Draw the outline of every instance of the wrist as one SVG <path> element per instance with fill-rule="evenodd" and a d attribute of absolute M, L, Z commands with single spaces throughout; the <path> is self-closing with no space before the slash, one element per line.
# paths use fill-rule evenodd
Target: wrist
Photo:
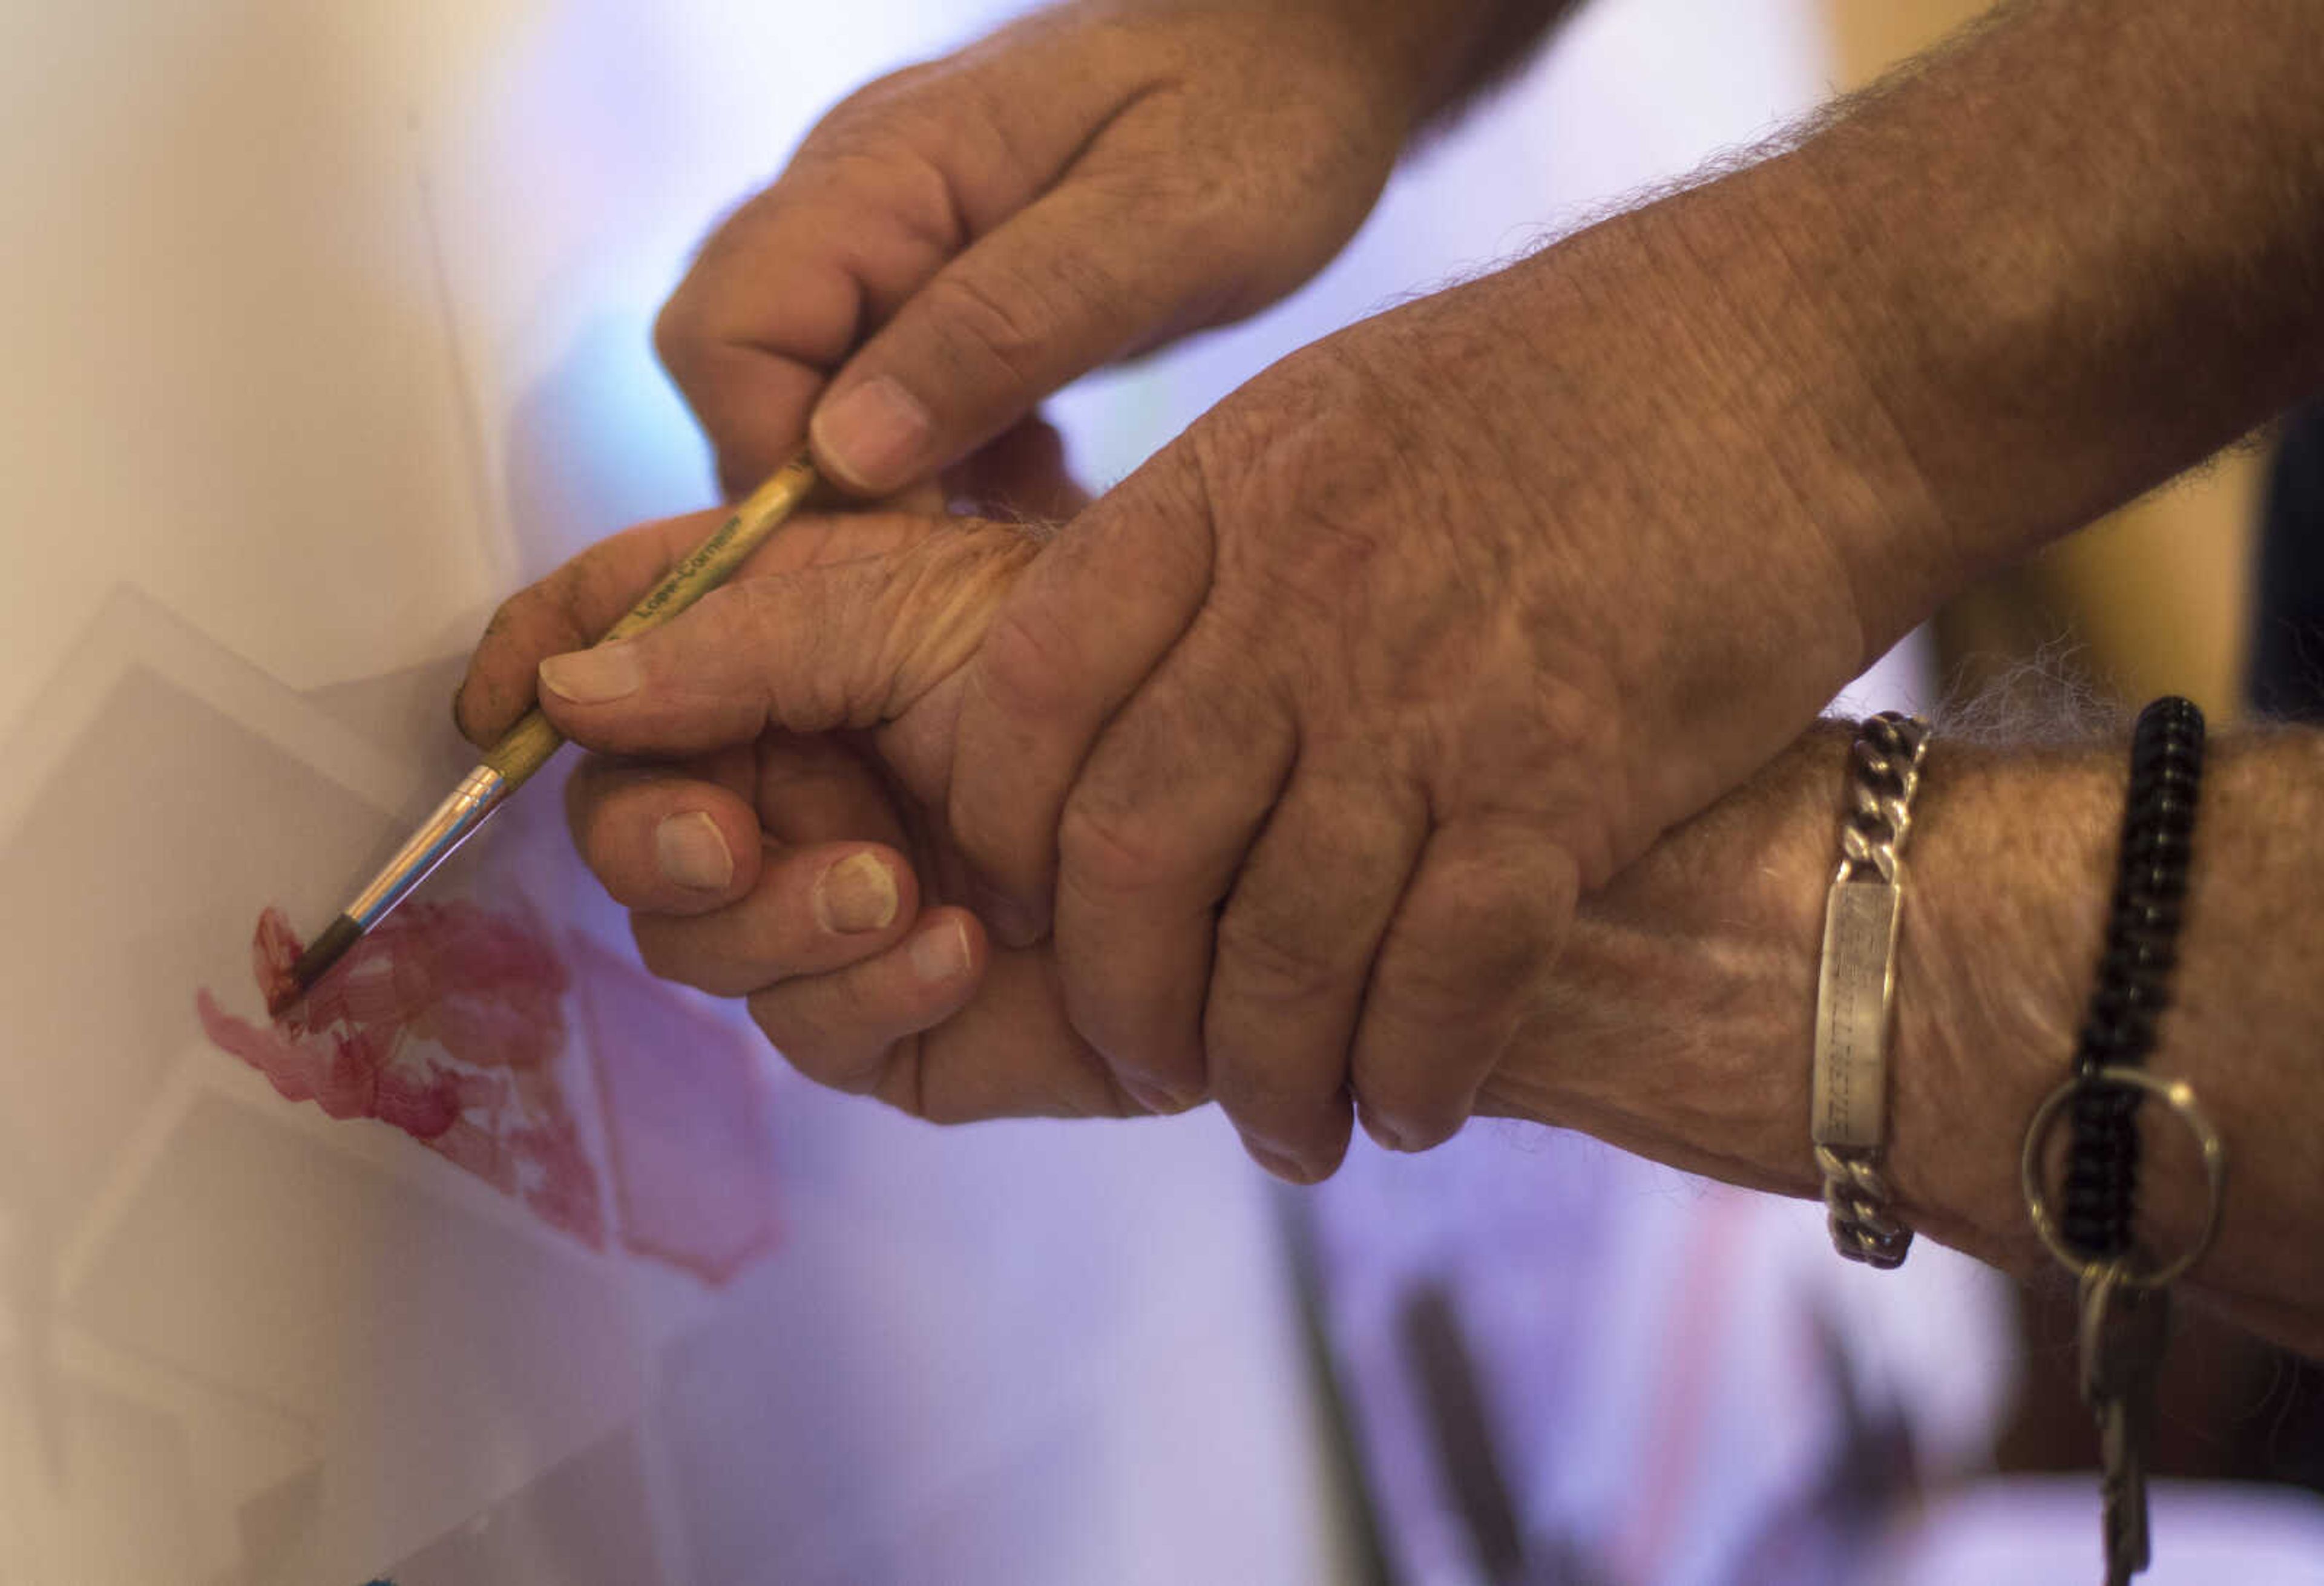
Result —
<path fill-rule="evenodd" d="M 1479 1111 L 1579 1130 L 1666 1164 L 1741 1185 L 1808 1198 L 1819 1194 L 1820 1178 L 1808 1138 L 1810 1071 L 1824 892 L 1834 867 L 1850 733 L 1840 723 L 1815 725 L 1753 781 L 1670 834 L 1582 908 L 1542 999 L 1481 1093 Z"/>
<path fill-rule="evenodd" d="M 1480 1095 L 1480 1111 L 1585 1130 L 1625 1149 L 1738 1185 L 1812 1199 L 1821 1187 L 1810 1141 L 1812 1050 L 1825 898 L 1838 859 L 1852 729 L 1822 721 L 1751 783 L 1672 834 L 1582 910 L 1546 996 Z M 1925 1235 L 2021 1273 L 2044 1264 L 2018 1188 L 2019 1149 L 2033 1109 L 2066 1074 L 2102 931 L 2123 779 L 2111 756 L 2064 752 L 2001 753 L 1941 735 L 1930 746 L 1906 853 L 1890 1055 L 1885 1171 L 1904 1221 Z"/>

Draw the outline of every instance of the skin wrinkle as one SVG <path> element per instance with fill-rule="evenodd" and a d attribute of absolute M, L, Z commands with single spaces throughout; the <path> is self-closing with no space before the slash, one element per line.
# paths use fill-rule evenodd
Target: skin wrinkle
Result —
<path fill-rule="evenodd" d="M 981 641 L 1004 589 L 1039 550 L 1038 543 L 1008 525 L 992 525 L 933 537 L 914 553 L 909 574 L 887 587 L 890 609 L 883 624 L 890 650 L 877 659 L 870 676 L 890 680 L 884 690 L 867 681 L 862 696 L 876 700 L 876 721 L 899 717 L 930 689 L 964 666 Z M 899 620 L 908 611 L 911 621 Z"/>

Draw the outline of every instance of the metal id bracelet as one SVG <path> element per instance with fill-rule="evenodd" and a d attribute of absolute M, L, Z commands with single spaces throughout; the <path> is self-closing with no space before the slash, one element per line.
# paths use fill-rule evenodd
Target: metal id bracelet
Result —
<path fill-rule="evenodd" d="M 1929 734 L 1925 721 L 1886 712 L 1860 724 L 1852 747 L 1849 807 L 1841 828 L 1841 856 L 1828 895 L 1820 969 L 1811 1109 L 1811 1135 L 1835 1247 L 1842 1256 L 1884 1269 L 1902 1265 L 1914 1234 L 1894 1213 L 1891 1192 L 1881 1172 L 1886 1139 L 1887 1050 L 1904 887 L 1902 855 Z"/>

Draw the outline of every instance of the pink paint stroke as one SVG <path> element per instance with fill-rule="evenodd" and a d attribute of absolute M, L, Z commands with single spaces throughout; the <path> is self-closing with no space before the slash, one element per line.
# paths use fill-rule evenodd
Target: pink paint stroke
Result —
<path fill-rule="evenodd" d="M 611 1174 L 623 1245 L 632 1252 L 687 1270 L 712 1286 L 723 1286 L 779 1240 L 779 1201 L 763 1047 L 753 1033 L 577 935 L 571 941 L 611 1156 Z"/>
<path fill-rule="evenodd" d="M 265 1028 L 226 1014 L 206 988 L 197 995 L 197 1010 L 212 1041 L 264 1074 L 281 1095 L 294 1102 L 312 1101 L 334 1119 L 373 1118 L 401 1130 L 447 1160 L 520 1200 L 547 1222 L 602 1250 L 607 1240 L 598 1178 L 554 1069 L 567 1038 L 562 1002 L 570 979 L 543 932 L 530 917 L 455 900 L 409 903 L 384 920 L 306 996 Z M 278 1000 L 303 948 L 281 911 L 271 908 L 261 916 L 252 946 L 254 975 L 270 1005 Z"/>

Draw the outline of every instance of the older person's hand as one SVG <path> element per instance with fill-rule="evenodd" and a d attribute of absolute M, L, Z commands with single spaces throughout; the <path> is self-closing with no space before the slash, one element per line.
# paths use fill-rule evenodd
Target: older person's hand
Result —
<path fill-rule="evenodd" d="M 957 899 L 961 858 L 934 834 L 962 739 L 961 692 L 1006 600 L 1055 553 L 1005 525 L 896 515 L 804 520 L 739 583 L 666 627 L 577 667 L 552 659 L 546 676 L 590 699 L 546 695 L 546 708 L 584 742 L 677 758 L 589 761 L 572 788 L 580 845 L 613 892 L 632 903 L 646 958 L 664 974 L 748 1000 L 762 1027 L 803 1072 L 941 1121 L 1016 1115 L 1120 1115 L 1139 1109 L 1068 1021 L 1055 948 L 993 945 Z M 1821 932 L 1849 761 L 1846 729 L 1812 728 L 1738 788 L 1669 831 L 1577 909 L 1554 962 L 1530 964 L 1506 1043 L 1476 1091 L 1480 1111 L 1587 1131 L 1618 1147 L 1732 1182 L 1812 1196 L 1820 1182 L 1805 1128 Z M 2119 743 L 2008 752 L 1947 738 L 1931 757 L 1914 823 L 1914 880 L 1898 949 L 1886 1168 L 1902 1212 L 1922 1232 L 2024 1273 L 2050 1264 L 2024 1221 L 2018 1156 L 2025 1120 L 2063 1074 L 2104 936 L 2125 782 Z M 2296 917 L 2324 854 L 2324 743 L 2312 733 L 2223 737 L 2208 754 L 2202 851 L 2187 904 L 2181 977 L 2163 1060 L 2200 1086 L 2205 1108 L 2238 1148 L 2238 1194 L 2191 1285 L 2251 1324 L 2311 1353 L 2324 1338 L 2324 1289 L 2311 1259 L 2320 1165 L 2302 1145 L 2324 1082 L 2302 1058 L 2324 1010 Z M 503 695 L 570 631 L 599 626 L 709 526 L 698 516 L 617 536 L 515 601 L 477 654 L 466 701 Z M 2191 1239 L 2207 1213 L 2204 1177 L 2182 1140 L 2161 1130 L 2141 1207 L 2162 1247 Z M 706 820 L 736 849 L 731 874 L 669 873 L 665 822 Z M 883 905 L 857 874 L 835 899 L 816 881 L 868 859 L 896 883 Z M 1452 1028 L 1415 1037 L 1415 1056 L 1467 1062 Z M 1437 943 L 1447 961 L 1500 929 L 1483 917 Z"/>
<path fill-rule="evenodd" d="M 956 55 L 875 81 L 828 113 L 777 180 L 720 226 L 661 315 L 656 337 L 665 363 L 709 434 L 727 490 L 739 494 L 770 472 L 808 429 L 825 473 L 854 491 L 878 496 L 926 478 L 1011 428 L 1045 396 L 1091 368 L 1254 311 L 1301 283 L 1338 250 L 1368 212 L 1426 98 L 1428 59 L 1466 37 L 1457 14 L 1487 8 L 1463 0 L 1444 19 L 1333 0 L 1240 5 L 1080 4 L 1042 11 Z"/>
<path fill-rule="evenodd" d="M 2315 383 L 2313 110 L 2282 40 L 2324 23 L 2281 0 L 2196 16 L 2170 0 L 2139 0 L 2131 15 L 2026 5 L 1777 158 L 1607 223 L 1516 265 L 1356 326 L 1266 372 L 1074 522 L 1013 586 L 958 670 L 939 833 L 982 883 L 976 911 L 1010 945 L 1053 941 L 1062 1004 L 1127 1093 L 1158 1109 L 1215 1094 L 1261 1161 L 1296 1179 L 1327 1174 L 1343 1150 L 1354 1102 L 1381 1139 L 1416 1148 L 1455 1130 L 1550 975 L 1575 901 L 1776 752 L 1852 672 L 1976 573 L 2045 542 L 2205 454 Z M 874 488 L 942 463 L 1094 355 L 1213 313 L 1166 255 L 1237 254 L 1277 226 L 1298 244 L 1256 275 L 1195 273 L 1279 290 L 1354 210 L 1342 140 L 1362 128 L 1286 89 L 1286 124 L 1239 122 L 1221 164 L 1194 104 L 1216 78 L 1152 80 L 1091 122 L 1085 85 L 1115 83 L 1096 55 L 1025 94 L 1080 115 L 1086 140 L 1040 142 L 1044 181 L 984 211 L 995 227 L 945 264 L 973 223 L 894 254 L 914 269 L 876 280 L 848 262 L 738 295 L 715 379 L 688 385 L 729 459 L 752 454 L 720 425 L 763 410 L 788 441 L 821 370 L 872 331 L 816 420 L 817 451 L 845 482 Z M 1031 40 L 1222 23 L 1263 27 L 1410 8 L 1286 0 L 1281 8 L 1072 8 L 935 70 L 977 76 Z M 895 401 L 899 348 L 973 344 L 905 331 L 947 301 L 999 332 L 956 369 L 967 405 Z M 658 693 L 665 722 L 568 716 L 584 740 L 649 748 L 758 725 L 714 687 Z M 861 152 L 912 119 L 891 106 L 762 219 L 779 230 L 794 198 L 878 189 L 894 168 Z M 1235 176 L 1251 143 L 1265 182 L 1145 226 L 1156 191 Z M 845 203 L 805 230 L 853 251 L 881 233 Z M 1230 100 L 1246 110 L 1305 63 L 1259 51 L 1260 78 Z M 1323 160 L 1325 202 L 1301 197 L 1314 160 L 1277 161 L 1276 136 Z M 853 408 L 886 438 L 859 454 Z M 2126 137 L 2120 105 L 2149 106 Z"/>
<path fill-rule="evenodd" d="M 1115 1115 L 1139 1111 L 1065 1021 L 1048 949 L 994 949 L 973 915 L 957 906 L 966 872 L 941 833 L 962 673 L 1009 584 L 1037 553 L 1037 540 L 1008 524 L 890 512 L 799 519 L 758 553 L 737 578 L 666 630 L 544 669 L 584 697 L 543 690 L 542 704 L 577 741 L 622 757 L 592 756 L 568 782 L 568 808 L 579 849 L 615 899 L 628 907 L 643 961 L 657 973 L 721 996 L 742 997 L 769 1037 L 808 1076 L 940 1121 L 1020 1114 Z M 715 512 L 643 525 L 597 545 L 503 605 L 475 655 L 458 702 L 464 730 L 489 742 L 530 701 L 536 664 L 599 632 L 716 524 Z"/>
<path fill-rule="evenodd" d="M 1452 1133 L 1550 985 L 1576 899 L 1777 752 L 1895 627 L 1902 602 L 1868 613 L 1828 530 L 1863 555 L 1890 532 L 1889 503 L 1914 499 L 1904 465 L 1850 427 L 1846 361 L 1804 335 L 1775 347 L 1727 314 L 1664 210 L 1648 208 L 1504 272 L 1368 320 L 1268 370 L 1030 556 L 975 585 L 990 608 L 964 627 L 947 560 L 904 578 L 853 562 L 825 576 L 890 580 L 883 596 L 800 598 L 786 580 L 752 579 L 634 644 L 550 663 L 543 705 L 579 742 L 622 754 L 734 754 L 742 744 L 890 722 L 874 745 L 918 817 L 842 833 L 943 856 L 919 881 L 971 903 L 1008 947 L 1043 948 L 1055 895 L 1053 953 L 1028 959 L 1072 1026 L 946 1038 L 1000 1065 L 1054 1037 L 1151 1111 L 1216 1097 L 1262 1164 L 1297 1180 L 1328 1174 L 1344 1150 L 1354 1100 L 1383 1139 L 1416 1149 Z M 479 663 L 484 691 L 509 697 L 522 665 L 559 645 L 503 645 Z M 648 823 L 596 816 L 584 841 L 619 896 L 633 862 L 613 858 L 601 834 Z M 771 1010 L 807 991 L 758 992 L 762 1021 L 796 1058 L 803 1038 Z M 923 1000 L 879 1030 L 867 1051 L 946 1010 Z M 899 520 L 826 521 L 816 534 L 892 534 Z M 715 990 L 803 964 L 759 959 Z M 1120 1106 L 1103 1082 L 1064 1111 Z M 972 532 L 947 529 L 919 543 L 926 558 Z M 617 600 L 603 574 L 565 580 Z"/>
<path fill-rule="evenodd" d="M 765 920 L 804 918 L 786 894 L 844 838 L 919 854 L 919 884 L 973 908 L 1044 994 L 963 1004 L 907 978 L 950 929 L 971 959 L 987 945 L 957 907 L 848 945 L 766 927 L 758 948 L 724 946 L 729 922 L 641 925 L 650 964 L 710 989 L 748 994 L 777 1044 L 829 1078 L 913 1092 L 917 1108 L 951 1117 L 1010 1108 L 1017 1056 L 1055 1046 L 1077 1080 L 1056 1111 L 1176 1110 L 1215 1096 L 1264 1166 L 1298 1181 L 1329 1174 L 1345 1148 L 1353 1102 L 1384 1141 L 1417 1149 L 1452 1133 L 1550 980 L 1576 899 L 1776 752 L 1896 627 L 1904 599 L 1866 612 L 1857 557 L 1877 554 L 1913 484 L 1903 462 L 1851 425 L 1847 362 L 1804 334 L 1779 348 L 1720 307 L 1686 238 L 1650 207 L 1503 272 L 1365 321 L 1269 369 L 1031 555 L 1018 531 L 890 516 L 793 526 L 762 554 L 754 574 L 823 562 L 885 593 L 800 597 L 794 579 L 755 576 L 636 643 L 551 663 L 542 704 L 578 742 L 622 754 L 709 756 L 686 779 L 636 767 L 590 771 L 583 845 L 618 898 L 649 910 L 754 897 Z M 465 721 L 482 736 L 524 702 L 527 667 L 603 628 L 702 520 L 634 532 L 512 604 L 477 658 Z M 678 802 L 717 824 L 737 868 L 705 898 L 671 892 L 657 846 Z M 897 1040 L 944 1023 L 909 1087 L 883 1065 Z M 895 1001 L 841 1059 L 817 1043 L 885 995 Z M 874 728 L 875 776 L 818 735 Z M 974 622 L 954 586 L 968 541 L 1011 548 L 979 553 Z M 812 854 L 753 872 L 760 827 Z M 1001 1002 L 1049 1022 L 1010 1038 L 996 1021 Z M 874 556 L 912 539 L 905 580 Z M 844 946 L 882 950 L 832 982 Z M 817 814 L 777 821 L 788 798 Z M 936 1053 L 964 1078 L 934 1080 Z"/>
<path fill-rule="evenodd" d="M 976 905 L 1001 940 L 1028 944 L 1053 930 L 1066 1008 L 1131 1093 L 1158 1109 L 1215 1095 L 1260 1161 L 1295 1180 L 1326 1175 L 1344 1150 L 1353 1100 L 1384 1142 L 1420 1149 L 1452 1133 L 1553 969 L 1575 901 L 1775 753 L 1902 627 L 1926 589 L 1917 570 L 1940 533 L 1915 475 L 1839 343 L 1784 294 L 1743 278 L 1784 269 L 1780 251 L 1705 232 L 1729 217 L 1700 202 L 1639 210 L 1504 271 L 1362 322 L 1267 370 L 1075 521 L 1011 591 L 966 671 L 946 813 L 950 834 L 991 889 Z M 1744 293 L 1780 317 L 1733 312 Z"/>
<path fill-rule="evenodd" d="M 593 754 L 568 784 L 576 843 L 613 898 L 630 907 L 642 957 L 658 973 L 718 995 L 742 997 L 770 1039 L 807 1075 L 943 1122 L 1022 1115 L 1118 1116 L 1144 1111 L 1068 1020 L 1054 944 L 1000 946 L 961 906 L 970 878 L 941 818 L 959 754 L 962 690 L 1013 586 L 1042 562 L 1044 538 L 1011 525 L 897 512 L 803 518 L 757 556 L 735 582 L 660 631 L 588 653 L 557 653 L 608 622 L 713 525 L 714 513 L 650 523 L 604 542 L 506 604 L 476 653 L 462 698 L 467 730 L 484 741 L 505 727 L 540 660 L 544 708 Z M 1793 1083 L 1705 1084 L 1726 1069 L 1756 1071 L 1812 1000 L 1791 994 L 1808 974 L 1842 756 L 1827 738 L 1660 844 L 1586 908 L 1563 954 L 1530 960 L 1510 1011 L 1513 1043 L 1479 1079 L 1487 1110 L 1591 1127 L 1636 1149 L 1756 1182 L 1785 1182 L 1766 1166 L 1795 1153 Z M 1484 916 L 1452 924 L 1432 947 L 1444 974 L 1466 954 L 1499 954 L 1507 923 Z M 1416 1034 L 1413 1059 L 1458 1068 L 1476 1060 L 1460 1028 Z"/>

